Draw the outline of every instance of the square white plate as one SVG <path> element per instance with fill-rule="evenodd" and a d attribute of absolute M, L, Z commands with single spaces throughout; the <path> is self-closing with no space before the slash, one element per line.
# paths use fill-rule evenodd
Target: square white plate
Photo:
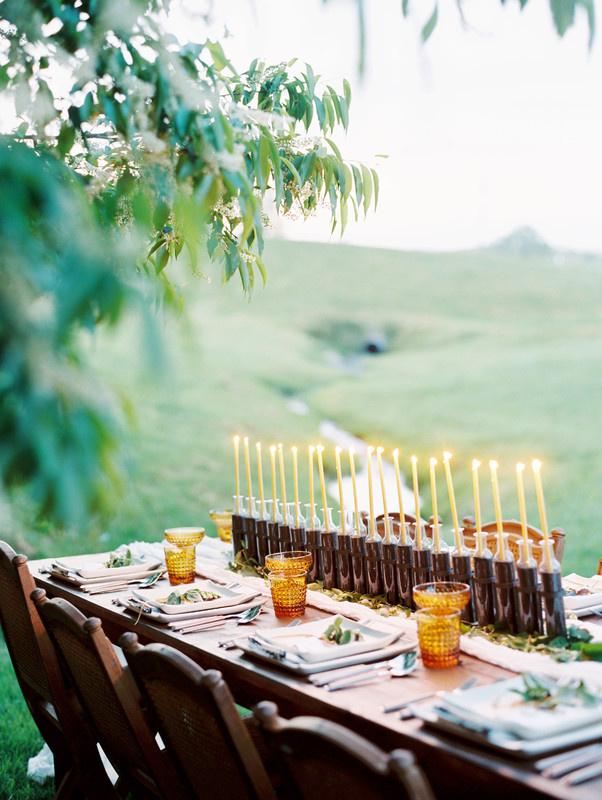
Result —
<path fill-rule="evenodd" d="M 140 614 L 146 621 L 155 622 L 161 624 L 166 624 L 218 616 L 228 617 L 245 611 L 255 606 L 264 604 L 268 600 L 257 597 L 247 602 L 222 608 L 218 610 L 212 609 L 196 610 L 193 615 L 189 613 L 175 614 L 166 614 L 154 607 L 148 606 L 141 601 L 133 597 L 127 597 L 125 598 L 120 598 L 120 604 L 136 615 Z"/>
<path fill-rule="evenodd" d="M 577 728 L 602 723 L 602 702 L 592 707 L 583 706 L 575 707 L 562 705 L 550 710 L 542 709 L 531 703 L 527 704 L 520 702 L 520 697 L 512 689 L 521 689 L 525 686 L 521 677 L 517 677 L 508 680 L 470 689 L 460 693 L 443 693 L 440 698 L 439 705 L 471 724 L 482 725 L 492 729 L 501 729 L 522 739 L 531 740 L 552 737 Z"/>
<path fill-rule="evenodd" d="M 243 604 L 257 596 L 257 591 L 246 589 L 229 589 L 222 585 L 209 580 L 197 580 L 192 583 L 178 586 L 162 586 L 145 589 L 133 589 L 132 594 L 137 598 L 153 606 L 168 615 L 194 613 L 200 610 L 213 610 L 230 606 Z M 172 593 L 182 594 L 193 589 L 213 592 L 219 595 L 219 599 L 211 600 L 203 600 L 178 605 L 168 604 L 165 599 Z"/>
<path fill-rule="evenodd" d="M 161 566 L 161 560 L 145 557 L 134 559 L 134 563 L 128 566 L 108 568 L 106 564 L 111 554 L 106 553 L 93 560 L 87 560 L 83 561 L 81 557 L 76 556 L 63 558 L 54 562 L 60 567 L 67 569 L 86 579 L 101 578 L 120 578 L 131 574 L 155 570 Z"/>
<path fill-rule="evenodd" d="M 325 618 L 291 628 L 262 629 L 256 632 L 256 638 L 263 641 L 269 646 L 300 658 L 307 663 L 318 663 L 383 649 L 392 644 L 400 635 L 398 631 L 380 628 L 341 618 L 343 630 L 357 631 L 362 636 L 361 640 L 339 645 L 320 639 L 323 633 L 337 619 L 336 615 Z"/>

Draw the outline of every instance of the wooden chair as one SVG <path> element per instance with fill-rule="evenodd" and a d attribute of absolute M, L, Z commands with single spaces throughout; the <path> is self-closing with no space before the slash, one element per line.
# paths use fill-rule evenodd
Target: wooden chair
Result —
<path fill-rule="evenodd" d="M 342 726 L 318 717 L 298 717 L 288 720 L 281 718 L 275 703 L 264 701 L 257 705 L 253 713 L 262 729 L 278 749 L 290 779 L 297 791 L 300 800 L 313 800 L 320 797 L 338 797 L 347 800 L 400 800 L 405 797 L 409 800 L 434 800 L 434 795 L 426 778 L 410 752 L 399 748 L 387 754 L 362 737 Z"/>
<path fill-rule="evenodd" d="M 168 646 L 156 644 L 141 647 L 135 634 L 126 632 L 118 640 L 161 736 L 187 784 L 190 795 L 195 797 L 267 800 L 276 796 L 264 765 L 244 723 L 238 713 L 231 694 L 220 673 L 214 670 L 205 671 L 183 654 Z"/>
<path fill-rule="evenodd" d="M 520 541 L 522 537 L 520 522 L 515 520 L 503 520 L 504 531 L 509 534 L 509 546 L 516 560 L 520 557 Z M 555 557 L 560 564 L 563 558 L 565 542 L 565 535 L 563 529 L 555 528 L 550 531 Z M 543 534 L 541 530 L 534 526 L 528 525 L 529 538 L 532 543 L 533 556 L 539 562 L 542 555 L 542 544 Z M 470 547 L 475 547 L 475 539 L 476 527 L 474 518 L 468 516 L 463 518 L 462 523 L 466 545 Z M 482 525 L 482 530 L 488 533 L 487 540 L 489 549 L 493 552 L 497 551 L 496 522 L 490 522 Z"/>
<path fill-rule="evenodd" d="M 175 767 L 156 742 L 155 735 L 142 709 L 140 696 L 135 682 L 128 669 L 122 666 L 113 646 L 102 630 L 101 620 L 94 618 L 87 618 L 69 602 L 60 598 L 49 600 L 42 589 L 36 589 L 32 595 L 43 622 L 63 661 L 84 709 L 92 723 L 101 746 L 119 775 L 119 793 L 130 791 L 136 796 L 165 798 L 169 800 L 180 800 L 189 796 L 179 782 Z"/>
<path fill-rule="evenodd" d="M 602 575 L 602 556 L 599 560 L 598 567 L 598 575 Z"/>
<path fill-rule="evenodd" d="M 54 756 L 56 798 L 92 796 L 100 800 L 116 796 L 100 760 L 94 736 L 85 719 L 72 689 L 65 684 L 64 677 L 56 652 L 31 597 L 36 585 L 24 555 L 17 555 L 7 543 L 0 541 L 0 622 L 18 682 L 30 712 L 42 736 L 49 746 Z M 93 776 L 92 790 L 87 792 L 87 785 Z"/>

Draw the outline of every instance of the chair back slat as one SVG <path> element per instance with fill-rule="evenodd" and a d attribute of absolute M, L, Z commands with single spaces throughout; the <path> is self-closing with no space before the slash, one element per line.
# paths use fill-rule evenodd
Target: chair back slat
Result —
<path fill-rule="evenodd" d="M 508 541 L 509 546 L 516 560 L 520 559 L 520 542 L 522 538 L 521 522 L 514 520 L 503 520 L 503 530 L 509 534 Z M 528 533 L 532 546 L 533 557 L 539 562 L 542 556 L 542 549 L 543 531 L 532 525 L 528 525 Z M 565 536 L 564 531 L 559 528 L 550 530 L 550 536 L 553 546 L 555 558 L 561 564 L 564 552 Z M 462 522 L 464 533 L 464 539 L 467 547 L 474 548 L 476 544 L 476 526 L 473 517 L 465 517 Z M 487 533 L 487 544 L 490 550 L 495 553 L 497 546 L 497 525 L 495 521 L 482 524 L 482 530 Z"/>
<path fill-rule="evenodd" d="M 384 752 L 365 739 L 342 726 L 317 717 L 298 717 L 288 720 L 279 717 L 277 708 L 272 702 L 262 702 L 254 710 L 255 717 L 280 754 L 291 782 L 301 800 L 313 800 L 320 797 L 336 796 L 350 800 L 416 800 L 435 800 L 430 786 L 411 753 L 403 750 L 395 750 L 390 753 Z"/>
<path fill-rule="evenodd" d="M 6 542 L 0 541 L 0 620 L 11 659 L 19 681 L 27 686 L 47 702 L 52 702 L 50 683 L 45 665 L 52 656 L 49 652 L 52 647 L 35 607 L 30 598 L 31 593 L 36 587 L 27 565 L 26 557 L 15 553 Z"/>
<path fill-rule="evenodd" d="M 124 650 L 129 665 L 166 747 L 196 797 L 235 797 L 239 800 L 275 797 L 268 776 L 253 742 L 238 713 L 232 697 L 219 672 L 203 670 L 185 655 L 168 646 L 155 644 L 142 647 L 134 634 L 124 634 L 119 641 Z"/>
<path fill-rule="evenodd" d="M 163 757 L 140 704 L 140 695 L 129 670 L 123 668 L 111 643 L 104 634 L 100 620 L 96 618 L 88 619 L 68 601 L 58 598 L 48 600 L 40 589 L 34 595 L 42 619 L 69 673 L 82 705 L 96 732 L 100 743 L 121 777 L 132 776 L 154 794 L 163 794 L 167 797 L 177 798 L 172 778 L 175 774 Z"/>

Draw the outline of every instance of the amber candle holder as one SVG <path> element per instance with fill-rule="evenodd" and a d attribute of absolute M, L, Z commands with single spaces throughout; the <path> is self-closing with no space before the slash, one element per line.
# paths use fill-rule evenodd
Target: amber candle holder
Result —
<path fill-rule="evenodd" d="M 209 510 L 209 516 L 215 526 L 220 540 L 227 543 L 232 542 L 232 511 L 228 510 Z"/>
<path fill-rule="evenodd" d="M 472 587 L 472 572 L 471 555 L 468 551 L 464 550 L 460 552 L 454 551 L 452 554 L 452 562 L 453 580 L 458 582 L 467 584 L 470 588 L 470 597 L 468 602 L 462 612 L 461 616 L 462 620 L 470 624 L 474 623 L 476 619 L 474 605 L 472 597 L 473 596 Z"/>
<path fill-rule="evenodd" d="M 517 584 L 515 563 L 511 552 L 506 544 L 505 548 L 506 558 L 502 558 L 498 552 L 494 559 L 494 566 L 497 622 L 503 628 L 513 633 L 518 632 L 517 615 Z"/>
<path fill-rule="evenodd" d="M 422 661 L 424 668 L 438 669 L 454 667 L 458 665 L 460 656 L 460 611 L 455 611 L 440 613 L 432 609 L 421 609 L 416 612 L 418 639 Z"/>
<path fill-rule="evenodd" d="M 302 551 L 286 551 L 269 554 L 266 558 L 265 565 L 267 572 L 290 573 L 303 571 L 307 571 L 311 568 L 312 560 L 312 555 L 308 550 Z"/>
<path fill-rule="evenodd" d="M 543 622 L 547 636 L 566 636 L 566 615 L 560 568 L 555 559 L 552 563 L 552 571 L 548 571 L 540 566 L 541 588 L 541 593 L 543 612 Z"/>
<path fill-rule="evenodd" d="M 481 553 L 473 557 L 473 597 L 477 624 L 482 627 L 494 624 L 496 620 L 495 595 L 495 578 L 492 553 L 487 546 L 487 535 L 484 531 L 476 535 L 480 545 L 476 550 Z"/>
<path fill-rule="evenodd" d="M 521 545 L 521 558 L 517 563 L 517 574 L 518 584 L 517 588 L 518 612 L 518 622 L 519 632 L 531 634 L 541 632 L 540 597 L 538 587 L 539 582 L 537 565 L 531 554 L 531 541 L 526 546 L 524 541 Z"/>

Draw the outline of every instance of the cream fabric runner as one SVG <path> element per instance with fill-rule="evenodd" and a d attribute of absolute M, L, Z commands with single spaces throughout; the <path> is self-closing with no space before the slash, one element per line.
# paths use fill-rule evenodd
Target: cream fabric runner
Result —
<path fill-rule="evenodd" d="M 461 648 L 463 652 L 484 661 L 515 672 L 535 672 L 557 677 L 576 677 L 602 688 L 602 664 L 598 662 L 584 662 L 558 663 L 547 654 L 522 652 L 475 635 L 462 635 Z M 202 577 L 228 583 L 237 581 L 256 590 L 269 597 L 269 590 L 264 579 L 234 573 L 226 567 L 232 556 L 231 545 L 214 538 L 206 537 L 197 548 L 197 572 Z M 415 635 L 417 626 L 413 619 L 401 615 L 387 616 L 361 604 L 336 600 L 320 592 L 307 590 L 307 604 L 329 613 L 345 615 L 366 623 L 376 619 L 396 629 L 401 629 Z M 137 542 L 127 546 L 137 554 L 147 554 L 156 556 L 159 543 L 148 543 Z M 602 641 L 602 625 L 596 625 L 575 619 L 570 624 L 589 630 L 593 636 L 593 641 Z"/>

